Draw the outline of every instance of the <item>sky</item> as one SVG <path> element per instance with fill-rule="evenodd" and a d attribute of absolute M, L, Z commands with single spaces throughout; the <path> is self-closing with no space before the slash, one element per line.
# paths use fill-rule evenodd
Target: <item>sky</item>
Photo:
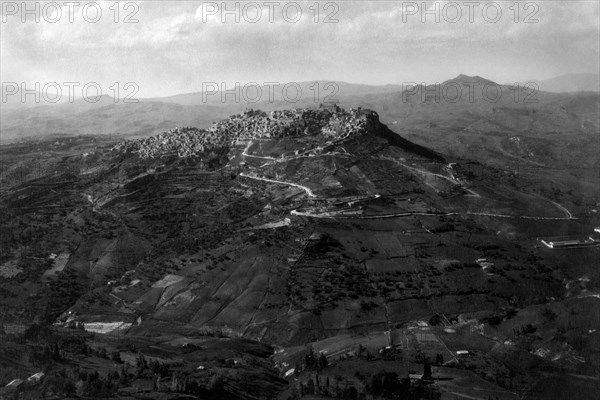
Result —
<path fill-rule="evenodd" d="M 42 86 L 50 82 L 96 83 L 107 93 L 116 82 L 121 91 L 127 82 L 135 82 L 138 97 L 158 97 L 202 91 L 203 84 L 214 82 L 231 87 L 236 84 L 330 80 L 380 85 L 413 82 L 430 84 L 447 80 L 460 74 L 477 75 L 502 83 L 550 78 L 568 73 L 598 73 L 600 60 L 599 1 L 547 1 L 525 2 L 482 1 L 475 5 L 467 1 L 407 2 L 398 1 L 242 2 L 161 1 L 81 2 L 77 5 L 60 0 L 56 2 L 28 2 L 26 11 L 21 1 L 2 1 L 2 22 L 0 26 L 0 74 L 2 82 L 25 83 L 29 89 L 38 81 Z"/>

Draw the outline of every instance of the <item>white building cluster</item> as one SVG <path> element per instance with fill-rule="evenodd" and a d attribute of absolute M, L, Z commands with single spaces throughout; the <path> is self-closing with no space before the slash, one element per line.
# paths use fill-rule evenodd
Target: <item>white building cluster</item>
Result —
<path fill-rule="evenodd" d="M 336 106 L 332 108 L 277 110 L 268 114 L 259 110 L 247 110 L 240 114 L 232 115 L 227 119 L 214 123 L 208 130 L 191 127 L 175 128 L 152 137 L 135 140 L 128 140 L 120 143 L 112 149 L 120 152 L 137 154 L 141 159 L 147 159 L 169 157 L 211 159 L 221 154 L 239 141 L 246 141 L 254 139 L 260 139 L 323 135 L 328 140 L 346 137 L 364 132 L 368 126 L 368 113 L 360 109 L 352 109 L 348 112 Z"/>

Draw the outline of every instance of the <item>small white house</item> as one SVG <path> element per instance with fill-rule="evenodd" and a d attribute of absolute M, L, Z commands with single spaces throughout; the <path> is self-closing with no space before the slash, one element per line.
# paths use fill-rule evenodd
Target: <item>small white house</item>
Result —
<path fill-rule="evenodd" d="M 5 386 L 8 387 L 14 387 L 12 388 L 19 387 L 23 382 L 23 380 L 19 379 L 14 379 Z"/>
<path fill-rule="evenodd" d="M 38 383 L 45 375 L 43 372 L 39 372 L 31 376 L 27 379 L 27 382 L 32 383 Z"/>

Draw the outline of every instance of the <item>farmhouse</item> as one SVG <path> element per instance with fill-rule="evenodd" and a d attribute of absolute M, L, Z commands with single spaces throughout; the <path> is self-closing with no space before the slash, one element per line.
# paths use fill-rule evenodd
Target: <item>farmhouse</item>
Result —
<path fill-rule="evenodd" d="M 494 267 L 494 263 L 490 262 L 485 258 L 480 258 L 476 260 L 476 263 L 484 270 L 486 270 Z"/>
<path fill-rule="evenodd" d="M 45 376 L 45 373 L 41 372 L 39 372 L 29 377 L 27 380 L 28 383 L 39 383 L 41 379 Z"/>
<path fill-rule="evenodd" d="M 6 387 L 10 387 L 15 388 L 20 386 L 23 382 L 23 380 L 19 379 L 14 379 L 5 386 Z"/>
<path fill-rule="evenodd" d="M 568 240 L 541 240 L 542 243 L 548 247 L 553 249 L 560 248 L 569 248 L 574 247 L 587 246 L 595 244 L 595 240 L 585 239 L 572 239 Z"/>

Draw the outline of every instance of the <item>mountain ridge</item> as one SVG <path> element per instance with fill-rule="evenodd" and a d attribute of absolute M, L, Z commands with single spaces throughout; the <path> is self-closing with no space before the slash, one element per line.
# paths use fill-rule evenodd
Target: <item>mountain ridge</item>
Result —
<path fill-rule="evenodd" d="M 543 80 L 533 79 L 527 82 L 522 82 L 522 84 L 531 83 L 536 84 L 539 90 L 548 92 L 557 93 L 591 92 L 600 92 L 600 74 L 588 73 L 570 73 Z"/>

